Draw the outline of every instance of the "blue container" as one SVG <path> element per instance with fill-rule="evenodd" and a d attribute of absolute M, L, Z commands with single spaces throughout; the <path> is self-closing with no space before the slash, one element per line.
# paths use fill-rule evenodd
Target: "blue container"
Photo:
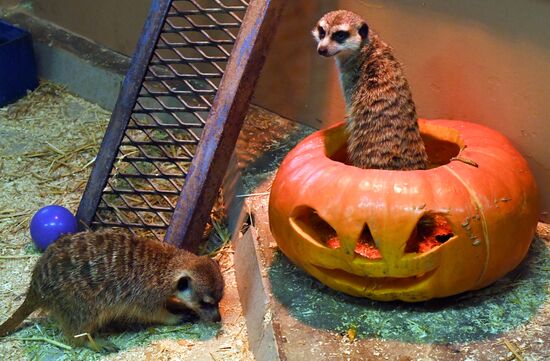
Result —
<path fill-rule="evenodd" d="M 26 94 L 28 90 L 34 90 L 38 85 L 37 73 L 34 58 L 31 35 L 28 32 L 18 28 L 6 22 L 0 20 L 0 107 L 4 106 L 15 101 Z"/>

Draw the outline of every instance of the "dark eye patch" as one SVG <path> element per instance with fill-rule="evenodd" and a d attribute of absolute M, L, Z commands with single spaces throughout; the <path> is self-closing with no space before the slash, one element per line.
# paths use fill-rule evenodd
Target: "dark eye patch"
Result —
<path fill-rule="evenodd" d="M 319 38 L 319 39 L 323 39 L 326 35 L 326 34 L 325 30 L 321 27 L 320 26 L 316 29 L 318 30 Z"/>
<path fill-rule="evenodd" d="M 212 309 L 217 308 L 217 305 L 203 301 L 200 301 L 199 303 L 201 308 L 204 309 Z"/>
<path fill-rule="evenodd" d="M 347 31 L 337 31 L 332 34 L 331 39 L 339 43 L 343 43 L 348 37 L 349 39 L 350 33 Z"/>
<path fill-rule="evenodd" d="M 177 286 L 177 290 L 181 292 L 182 292 L 188 289 L 189 287 L 189 279 L 186 277 L 181 277 L 178 281 Z"/>

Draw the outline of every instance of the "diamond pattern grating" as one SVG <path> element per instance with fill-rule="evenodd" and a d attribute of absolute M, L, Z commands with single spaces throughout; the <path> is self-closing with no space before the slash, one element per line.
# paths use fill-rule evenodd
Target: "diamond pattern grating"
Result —
<path fill-rule="evenodd" d="M 177 201 L 186 181 L 189 168 L 196 152 L 210 111 L 249 2 L 242 0 L 193 0 L 181 1 L 173 0 L 170 4 L 131 113 L 97 208 L 91 222 L 91 227 L 125 227 L 136 233 L 149 233 L 162 240 L 175 210 Z"/>

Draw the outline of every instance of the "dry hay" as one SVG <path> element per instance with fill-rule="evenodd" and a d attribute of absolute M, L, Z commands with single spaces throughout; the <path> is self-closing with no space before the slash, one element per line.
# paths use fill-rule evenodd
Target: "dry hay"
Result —
<path fill-rule="evenodd" d="M 5 320 L 23 300 L 33 266 L 39 256 L 30 239 L 28 229 L 31 216 L 39 208 L 48 204 L 63 205 L 75 213 L 110 116 L 108 112 L 66 92 L 62 87 L 49 83 L 42 83 L 38 89 L 13 105 L 0 109 L 0 277 L 3 281 L 0 286 L 0 320 Z M 232 265 L 232 254 L 227 246 L 229 239 L 228 233 L 221 223 L 215 223 L 214 228 L 218 237 L 217 244 L 204 246 L 205 252 L 209 253 L 220 261 L 226 280 L 229 301 L 221 301 L 227 304 L 222 327 L 204 324 L 185 324 L 178 327 L 158 327 L 115 334 L 109 338 L 124 350 L 119 353 L 107 356 L 98 355 L 87 350 L 77 349 L 66 350 L 47 341 L 65 342 L 55 324 L 43 315 L 36 315 L 28 319 L 21 330 L 0 341 L 0 354 L 3 359 L 23 360 L 100 359 L 126 360 L 143 359 L 158 360 L 195 358 L 213 360 L 231 360 L 252 359 L 247 349 L 246 332 L 238 298 L 232 296 L 236 287 Z"/>

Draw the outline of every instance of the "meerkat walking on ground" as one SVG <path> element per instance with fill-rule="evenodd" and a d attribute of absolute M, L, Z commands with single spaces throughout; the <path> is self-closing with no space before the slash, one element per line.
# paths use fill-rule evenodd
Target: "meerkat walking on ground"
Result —
<path fill-rule="evenodd" d="M 318 43 L 318 54 L 327 57 L 335 56 L 347 107 L 348 153 L 350 163 L 356 167 L 395 170 L 406 170 L 423 169 L 427 168 L 428 158 L 419 131 L 415 107 L 407 80 L 405 78 L 400 64 L 395 58 L 390 47 L 380 39 L 360 16 L 349 11 L 341 10 L 327 13 L 318 22 L 312 32 Z"/>
<path fill-rule="evenodd" d="M 129 232 L 113 230 L 102 230 L 63 236 L 47 248 L 35 265 L 26 298 L 13 315 L 0 326 L 0 337 L 10 333 L 31 313 L 40 308 L 48 311 L 56 319 L 69 342 L 77 346 L 84 346 L 99 351 L 117 351 L 116 345 L 104 340 L 89 341 L 87 337 L 74 338 L 75 335 L 86 333 L 91 334 L 112 321 L 134 323 L 175 325 L 189 319 L 190 313 L 208 321 L 220 321 L 218 305 L 223 293 L 224 282 L 218 264 L 206 256 L 198 256 L 165 243 L 133 236 Z"/>

